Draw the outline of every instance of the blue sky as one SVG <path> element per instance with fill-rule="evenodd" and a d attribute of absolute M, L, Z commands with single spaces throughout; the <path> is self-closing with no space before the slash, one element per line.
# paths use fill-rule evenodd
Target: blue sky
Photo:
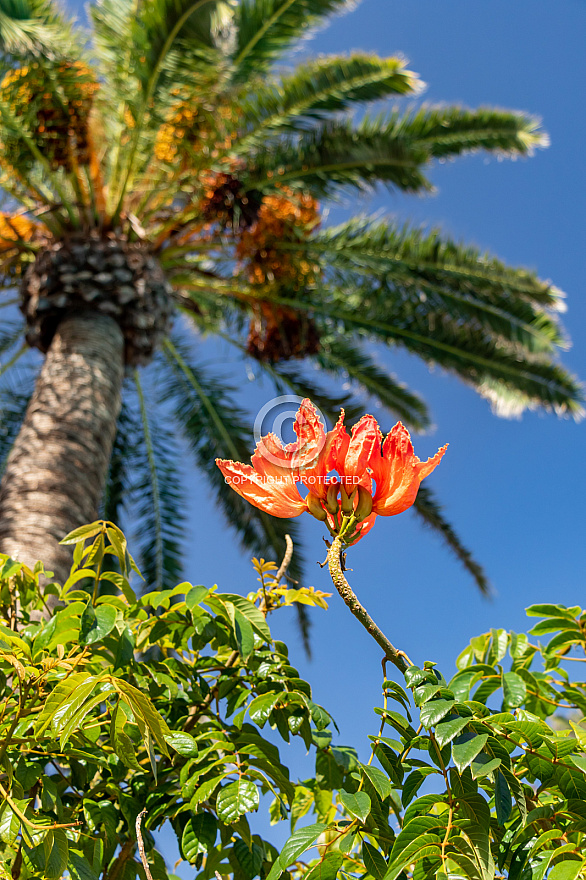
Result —
<path fill-rule="evenodd" d="M 563 358 L 566 365 L 586 380 L 586 322 L 583 151 L 586 142 L 585 83 L 586 4 L 581 0 L 493 0 L 489 3 L 365 0 L 355 10 L 339 18 L 303 47 L 303 54 L 347 51 L 352 48 L 387 54 L 402 53 L 428 85 L 425 101 L 462 103 L 472 107 L 488 104 L 526 111 L 542 116 L 552 144 L 529 160 L 511 162 L 475 156 L 436 167 L 431 176 L 439 191 L 434 197 L 417 198 L 383 194 L 368 205 L 417 223 L 437 224 L 453 236 L 489 250 L 509 262 L 534 268 L 568 293 L 565 323 L 574 344 Z M 522 631 L 526 625 L 524 607 L 540 600 L 578 604 L 584 599 L 586 470 L 583 466 L 586 424 L 530 412 L 520 421 L 498 420 L 470 388 L 404 354 L 386 351 L 383 361 L 430 402 L 436 427 L 431 434 L 416 439 L 416 451 L 425 458 L 447 441 L 451 447 L 430 481 L 466 542 L 486 567 L 497 594 L 490 603 L 480 597 L 468 577 L 437 540 L 409 514 L 378 521 L 374 530 L 349 556 L 351 584 L 384 631 L 417 662 L 436 660 L 447 677 L 453 672 L 455 657 L 471 637 L 495 625 Z M 380 652 L 335 595 L 328 612 L 312 612 L 314 659 L 309 663 L 302 653 L 292 611 L 281 612 L 270 622 L 276 634 L 290 643 L 292 660 L 314 687 L 314 698 L 332 710 L 341 730 L 341 740 L 364 750 L 377 722 L 370 708 L 377 703 L 380 686 Z M 255 587 L 254 573 L 218 514 L 202 481 L 192 473 L 188 479 L 192 531 L 188 546 L 186 572 L 192 583 L 217 584 L 222 591 L 246 593 Z M 328 591 L 328 574 L 314 563 L 325 556 L 320 525 L 308 516 L 303 524 L 309 583 Z M 271 394 L 268 384 L 258 389 L 252 382 L 242 386 L 242 398 L 254 413 Z M 204 347 L 205 358 L 218 364 L 231 355 L 226 347 Z"/>

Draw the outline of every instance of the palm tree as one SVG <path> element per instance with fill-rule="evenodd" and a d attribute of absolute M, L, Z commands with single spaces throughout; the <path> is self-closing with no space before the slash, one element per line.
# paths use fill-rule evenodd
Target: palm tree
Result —
<path fill-rule="evenodd" d="M 179 573 L 182 493 L 177 472 L 181 434 L 245 546 L 281 554 L 283 537 L 294 525 L 260 514 L 225 488 L 214 458 L 245 459 L 251 430 L 236 391 L 207 369 L 192 341 L 210 334 L 228 340 L 241 360 L 252 359 L 279 391 L 311 397 L 329 417 L 341 403 L 353 412 L 366 395 L 417 430 L 430 424 L 426 404 L 373 359 L 372 343 L 400 347 L 459 376 L 500 409 L 543 408 L 576 416 L 581 412 L 581 387 L 555 360 L 564 338 L 555 314 L 561 307 L 560 291 L 534 275 L 430 231 L 404 226 L 394 220 L 359 216 L 333 227 L 320 223 L 320 206 L 348 192 L 360 193 L 380 185 L 414 194 L 432 190 L 425 171 L 433 162 L 480 150 L 507 156 L 527 156 L 546 140 L 535 118 L 488 108 L 393 106 L 388 112 L 355 120 L 351 111 L 371 102 L 417 95 L 422 84 L 401 59 L 361 54 L 318 58 L 290 71 L 278 69 L 279 60 L 312 28 L 347 5 L 343 0 L 96 0 L 90 8 L 92 38 L 66 20 L 53 0 L 0 0 L 0 148 L 5 211 L 0 215 L 0 254 L 7 319 L 2 324 L 0 549 L 31 563 L 40 558 L 63 579 L 71 561 L 58 539 L 102 510 L 107 519 L 119 519 L 123 501 L 135 504 L 132 521 L 140 523 L 143 571 L 156 584 L 174 583 Z M 443 535 L 483 588 L 483 572 L 461 543 L 428 490 L 419 496 L 417 512 Z M 352 393 L 327 394 L 331 376 L 352 385 Z M 158 397 L 164 418 L 152 416 Z M 144 389 L 144 366 L 154 376 Z"/>

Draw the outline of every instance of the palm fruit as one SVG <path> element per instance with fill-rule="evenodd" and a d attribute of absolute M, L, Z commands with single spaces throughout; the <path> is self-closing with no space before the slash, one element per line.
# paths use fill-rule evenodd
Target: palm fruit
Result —
<path fill-rule="evenodd" d="M 33 239 L 41 237 L 41 226 L 24 215 L 13 215 L 0 212 L 0 268 L 4 276 L 2 288 L 12 287 L 18 284 L 23 270 L 23 252 L 29 251 L 27 246 Z"/>
<path fill-rule="evenodd" d="M 240 113 L 238 109 L 227 104 L 215 101 L 207 104 L 200 96 L 177 88 L 172 91 L 173 104 L 157 133 L 154 148 L 155 157 L 160 161 L 174 166 L 181 157 L 188 162 L 196 151 L 198 155 L 215 158 L 223 150 L 229 150 L 237 134 L 236 127 Z"/>
<path fill-rule="evenodd" d="M 259 361 L 273 363 L 294 358 L 301 358 L 318 352 L 320 347 L 319 335 L 313 321 L 305 315 L 297 313 L 293 308 L 277 306 L 264 301 L 255 307 L 255 317 L 251 320 L 246 352 Z"/>
<path fill-rule="evenodd" d="M 256 222 L 249 230 L 245 230 L 238 243 L 236 253 L 239 260 L 245 264 L 249 281 L 254 284 L 262 284 L 275 281 L 290 282 L 299 287 L 309 283 L 319 272 L 319 267 L 308 262 L 293 251 L 283 251 L 278 249 L 278 243 L 284 241 L 295 241 L 306 237 L 319 223 L 318 202 L 308 193 L 296 193 L 287 187 L 281 187 L 281 192 L 263 197 Z"/>
<path fill-rule="evenodd" d="M 27 270 L 21 283 L 21 309 L 27 321 L 26 339 L 30 346 L 47 351 L 59 322 L 67 315 L 87 311 L 110 316 L 118 322 L 124 334 L 126 364 L 134 366 L 148 362 L 161 338 L 169 328 L 173 311 L 172 290 L 156 259 L 143 242 L 129 242 L 122 234 L 93 232 L 73 234 L 62 240 L 48 243 Z"/>
<path fill-rule="evenodd" d="M 247 190 L 237 177 L 231 174 L 222 172 L 218 173 L 211 172 L 203 177 L 205 191 L 201 206 L 202 217 L 206 223 L 216 223 L 222 228 L 238 232 L 250 227 L 257 221 L 263 197 L 259 190 Z"/>
<path fill-rule="evenodd" d="M 25 215 L 19 214 L 13 215 L 0 212 L 0 253 L 16 249 L 20 242 L 29 243 L 40 226 Z"/>
<path fill-rule="evenodd" d="M 319 223 L 318 202 L 308 193 L 296 193 L 287 187 L 281 187 L 279 193 L 264 196 L 255 223 L 249 228 L 242 231 L 236 249 L 236 256 L 244 265 L 250 283 L 257 285 L 278 285 L 287 288 L 289 295 L 310 283 L 319 275 L 319 266 L 311 263 L 293 250 L 287 251 L 278 248 L 281 241 L 295 242 L 307 237 Z M 265 302 L 255 307 L 255 315 L 250 324 L 247 351 L 249 355 L 261 361 L 274 362 L 315 354 L 319 349 L 319 336 L 313 320 L 288 307 L 282 307 Z"/>
<path fill-rule="evenodd" d="M 35 61 L 28 66 L 9 71 L 0 84 L 0 100 L 7 105 L 15 120 L 22 125 L 41 154 L 48 159 L 54 169 L 61 167 L 70 170 L 75 166 L 88 164 L 90 160 L 90 148 L 88 130 L 89 117 L 95 93 L 99 86 L 90 68 L 80 62 L 62 62 L 42 66 Z M 35 157 L 23 138 L 16 133 L 7 137 L 4 146 L 6 160 L 18 167 L 32 163 Z"/>

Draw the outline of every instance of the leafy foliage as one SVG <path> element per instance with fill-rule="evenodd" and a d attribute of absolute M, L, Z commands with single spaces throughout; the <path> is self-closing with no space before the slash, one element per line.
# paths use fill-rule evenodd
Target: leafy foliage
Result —
<path fill-rule="evenodd" d="M 285 645 L 272 637 L 265 617 L 280 607 L 298 602 L 326 607 L 324 592 L 285 586 L 272 563 L 254 559 L 261 586 L 246 597 L 188 583 L 136 597 L 130 578 L 137 570 L 122 533 L 112 522 L 100 521 L 78 529 L 64 540 L 75 548 L 71 575 L 63 586 L 51 584 L 45 589 L 60 598 L 52 616 L 43 619 L 39 586 L 42 564 L 32 571 L 4 556 L 0 560 L 0 639 L 1 759 L 0 855 L 2 876 L 57 880 L 67 871 L 77 880 L 108 874 L 132 878 L 144 876 L 134 829 L 137 816 L 145 809 L 144 844 L 153 877 L 166 880 L 169 869 L 153 832 L 168 822 L 177 839 L 182 859 L 194 866 L 200 880 L 221 876 L 278 880 L 284 872 L 296 878 L 436 878 L 577 878 L 585 872 L 586 732 L 583 723 L 586 688 L 565 669 L 569 659 L 584 662 L 586 613 L 580 607 L 535 604 L 527 613 L 540 619 L 528 635 L 493 630 L 473 639 L 457 659 L 457 672 L 447 682 L 432 662 L 408 666 L 402 683 L 384 679 L 379 732 L 371 737 L 370 757 L 363 762 L 358 751 L 333 740 L 331 716 L 312 700 L 310 684 L 299 677 Z M 298 736 L 315 758 L 315 772 L 301 781 L 292 780 L 274 737 L 286 743 Z M 291 834 L 279 850 L 254 829 L 254 815 L 271 795 L 271 822 L 290 821 Z M 542 646 L 529 636 L 547 638 Z"/>

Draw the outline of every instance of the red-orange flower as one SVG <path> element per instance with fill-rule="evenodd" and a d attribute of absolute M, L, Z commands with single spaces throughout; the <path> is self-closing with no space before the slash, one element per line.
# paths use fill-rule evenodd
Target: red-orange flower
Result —
<path fill-rule="evenodd" d="M 296 442 L 284 446 L 272 433 L 260 439 L 249 465 L 217 460 L 218 465 L 230 485 L 243 497 L 260 509 L 279 517 L 296 516 L 305 511 L 326 522 L 331 533 L 342 535 L 346 544 L 354 543 L 370 531 L 377 515 L 389 516 L 401 513 L 414 503 L 421 481 L 432 472 L 439 463 L 448 446 L 443 447 L 431 458 L 423 462 L 415 455 L 409 433 L 401 423 L 397 423 L 384 440 L 377 422 L 371 415 L 364 415 L 348 434 L 343 423 L 343 411 L 335 427 L 326 434 L 313 404 L 308 400 L 303 400 L 295 420 Z M 304 498 L 299 491 L 300 483 L 308 490 Z"/>

